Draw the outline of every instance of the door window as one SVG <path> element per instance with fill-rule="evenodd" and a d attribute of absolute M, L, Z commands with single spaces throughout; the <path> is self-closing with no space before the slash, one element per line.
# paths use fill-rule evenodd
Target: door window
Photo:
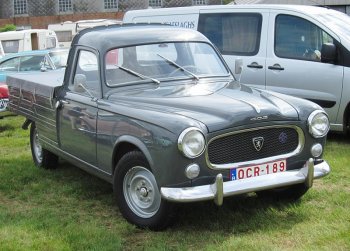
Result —
<path fill-rule="evenodd" d="M 283 58 L 288 58 L 306 60 L 320 62 L 321 60 L 321 52 L 322 44 L 327 43 L 334 43 L 333 39 L 330 35 L 314 24 L 304 19 L 297 17 L 289 15 L 278 15 L 276 19 L 275 32 L 275 52 L 276 56 Z"/>
<path fill-rule="evenodd" d="M 239 55 L 252 56 L 257 54 L 259 50 L 262 19 L 262 15 L 255 13 L 217 13 L 213 14 L 201 14 L 199 20 L 198 30 L 206 36 L 216 45 L 223 54 Z"/>

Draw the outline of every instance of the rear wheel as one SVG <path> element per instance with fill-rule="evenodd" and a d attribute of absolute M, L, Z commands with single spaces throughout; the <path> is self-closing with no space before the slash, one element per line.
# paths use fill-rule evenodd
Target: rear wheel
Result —
<path fill-rule="evenodd" d="M 143 228 L 148 228 L 154 230 L 162 230 L 172 223 L 174 216 L 174 208 L 172 204 L 162 199 L 154 175 L 150 170 L 148 162 L 142 153 L 138 151 L 133 151 L 124 155 L 118 163 L 114 176 L 114 194 L 116 198 L 119 209 L 123 216 L 131 223 Z"/>
<path fill-rule="evenodd" d="M 58 160 L 58 156 L 43 148 L 39 140 L 39 134 L 36 127 L 34 121 L 31 125 L 30 134 L 30 140 L 32 156 L 34 162 L 36 166 L 45 168 L 46 169 L 53 169 L 57 167 Z"/>

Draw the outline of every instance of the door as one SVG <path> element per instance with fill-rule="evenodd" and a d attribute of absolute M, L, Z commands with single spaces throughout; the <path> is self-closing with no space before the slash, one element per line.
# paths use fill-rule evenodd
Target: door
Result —
<path fill-rule="evenodd" d="M 236 76 L 243 83 L 261 88 L 265 88 L 265 69 L 266 47 L 266 32 L 268 24 L 268 18 L 269 14 L 268 10 L 259 10 L 259 12 L 254 12 L 250 9 L 247 10 L 243 9 L 236 10 L 232 9 L 201 10 L 199 19 L 198 30 L 210 39 L 217 47 L 233 73 L 235 69 L 235 60 L 239 58 L 243 59 L 243 71 L 241 76 Z"/>
<path fill-rule="evenodd" d="M 269 36 L 266 65 L 266 89 L 304 98 L 315 102 L 325 109 L 329 116 L 331 123 L 335 123 L 339 107 L 341 96 L 343 76 L 343 67 L 334 63 L 325 63 L 321 62 L 321 52 L 322 44 L 327 43 L 337 43 L 334 37 L 330 35 L 330 31 L 326 31 L 311 21 L 305 18 L 288 13 L 283 14 L 279 13 L 271 13 L 270 20 L 271 25 L 269 29 L 270 38 Z"/>
<path fill-rule="evenodd" d="M 77 57 L 75 70 L 69 84 L 66 89 L 65 93 L 60 100 L 59 121 L 59 129 L 60 143 L 62 150 L 92 165 L 96 165 L 96 131 L 98 107 L 97 106 L 97 101 L 101 94 L 101 89 L 100 76 L 98 64 L 98 58 L 93 51 L 85 50 L 79 50 L 77 53 Z"/>
<path fill-rule="evenodd" d="M 31 33 L 31 49 L 34 50 L 38 50 L 39 48 L 39 42 L 38 33 Z"/>

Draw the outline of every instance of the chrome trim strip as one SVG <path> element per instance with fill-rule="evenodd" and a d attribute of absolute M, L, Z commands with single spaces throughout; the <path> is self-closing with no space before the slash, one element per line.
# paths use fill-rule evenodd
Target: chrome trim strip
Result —
<path fill-rule="evenodd" d="M 217 205 L 221 205 L 223 197 L 236 195 L 263 190 L 283 187 L 298 184 L 305 183 L 305 185 L 311 187 L 313 180 L 323 177 L 330 173 L 330 167 L 326 161 L 322 161 L 321 163 L 314 165 L 312 158 L 304 164 L 304 166 L 300 169 L 266 175 L 240 180 L 223 182 L 223 178 L 221 173 L 217 175 L 214 183 L 212 184 L 193 187 L 174 188 L 168 187 L 161 187 L 160 191 L 163 199 L 175 202 L 192 202 L 209 200 L 213 200 Z"/>
<path fill-rule="evenodd" d="M 205 155 L 206 162 L 209 168 L 216 170 L 228 169 L 247 166 L 253 165 L 257 165 L 278 160 L 285 159 L 298 154 L 303 150 L 305 142 L 305 138 L 302 128 L 292 125 L 275 125 L 273 126 L 268 126 L 242 130 L 228 133 L 222 134 L 211 139 L 207 144 Z M 299 143 L 295 150 L 289 153 L 255 160 L 248 161 L 235 163 L 221 164 L 212 164 L 209 160 L 208 151 L 208 147 L 211 142 L 215 140 L 220 138 L 225 137 L 232 135 L 250 131 L 254 131 L 264 129 L 269 129 L 272 128 L 292 128 L 296 130 L 298 134 L 298 139 Z"/>

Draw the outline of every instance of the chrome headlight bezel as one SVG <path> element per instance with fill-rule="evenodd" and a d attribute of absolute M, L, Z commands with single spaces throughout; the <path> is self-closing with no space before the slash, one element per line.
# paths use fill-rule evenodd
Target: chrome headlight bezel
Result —
<path fill-rule="evenodd" d="M 190 127 L 182 131 L 178 138 L 178 148 L 180 151 L 185 157 L 193 159 L 201 155 L 205 151 L 206 147 L 206 141 L 203 133 L 199 128 L 195 127 Z M 200 137 L 198 138 L 201 142 L 198 150 L 194 152 L 191 152 L 191 147 L 189 147 L 189 139 L 193 139 L 195 137 Z"/>
<path fill-rule="evenodd" d="M 309 116 L 307 121 L 308 123 L 309 133 L 315 138 L 320 138 L 326 136 L 330 128 L 330 126 L 328 116 L 324 111 L 318 110 L 314 110 Z M 316 128 L 317 121 L 324 120 L 324 123 L 322 127 Z"/>

